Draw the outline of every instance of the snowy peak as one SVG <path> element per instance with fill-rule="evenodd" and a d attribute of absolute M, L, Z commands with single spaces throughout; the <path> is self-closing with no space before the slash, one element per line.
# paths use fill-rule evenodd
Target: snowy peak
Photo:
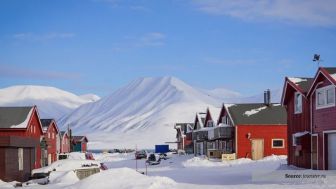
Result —
<path fill-rule="evenodd" d="M 92 102 L 92 100 L 85 99 L 78 96 L 72 93 L 53 87 L 46 86 L 26 85 L 18 85 L 0 89 L 0 106 L 28 106 L 37 105 L 41 118 L 51 118 L 58 119 L 63 116 L 64 116 L 80 106 L 87 103 Z"/>
<path fill-rule="evenodd" d="M 79 97 L 84 100 L 89 102 L 93 102 L 97 101 L 101 99 L 100 97 L 94 94 L 86 94 L 79 96 Z"/>

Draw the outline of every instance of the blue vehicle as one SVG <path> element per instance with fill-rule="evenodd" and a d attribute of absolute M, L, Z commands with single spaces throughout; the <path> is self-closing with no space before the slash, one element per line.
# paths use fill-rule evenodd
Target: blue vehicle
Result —
<path fill-rule="evenodd" d="M 155 145 L 155 153 L 164 154 L 168 152 L 169 152 L 169 145 Z"/>

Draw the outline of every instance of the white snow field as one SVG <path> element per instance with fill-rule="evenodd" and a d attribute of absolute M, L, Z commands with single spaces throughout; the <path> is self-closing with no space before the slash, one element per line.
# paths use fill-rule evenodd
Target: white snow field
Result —
<path fill-rule="evenodd" d="M 40 185 L 36 184 L 24 185 L 24 188 L 39 189 L 47 188 L 56 189 L 90 189 L 94 188 L 99 189 L 111 188 L 132 189 L 182 189 L 197 188 L 209 189 L 213 188 L 224 189 L 234 188 L 245 189 L 285 189 L 294 188 L 298 189 L 323 188 L 336 188 L 336 183 L 335 176 L 331 179 L 327 179 L 322 182 L 311 183 L 303 182 L 287 183 L 274 180 L 259 182 L 252 181 L 252 175 L 258 171 L 264 171 L 267 175 L 279 171 L 289 170 L 297 170 L 286 165 L 286 156 L 269 156 L 261 160 L 255 161 L 248 159 L 241 159 L 230 161 L 222 162 L 218 160 L 210 160 L 200 157 L 194 157 L 190 155 L 181 156 L 173 154 L 169 154 L 170 159 L 161 161 L 159 165 L 147 166 L 147 175 L 144 175 L 139 172 L 146 172 L 145 160 L 137 160 L 138 172 L 135 170 L 136 162 L 134 159 L 134 153 L 126 154 L 111 154 L 107 153 L 103 154 L 94 154 L 96 160 L 91 162 L 104 162 L 109 168 L 109 170 L 103 171 L 79 181 L 72 169 L 78 167 L 82 161 L 90 162 L 90 160 L 82 160 L 83 156 L 76 154 L 72 155 L 72 159 L 55 162 L 58 166 L 53 165 L 48 169 L 58 167 L 59 169 L 50 173 L 50 183 L 47 185 Z M 13 188 L 13 183 L 7 183 L 0 181 L 0 188 Z"/>
<path fill-rule="evenodd" d="M 79 96 L 63 90 L 53 87 L 44 86 L 24 85 L 14 86 L 0 89 L 0 106 L 30 106 L 37 105 L 39 113 L 41 118 L 51 118 L 58 119 L 68 114 L 80 106 L 87 103 L 92 102 L 100 99 L 97 95 L 90 94 Z"/>

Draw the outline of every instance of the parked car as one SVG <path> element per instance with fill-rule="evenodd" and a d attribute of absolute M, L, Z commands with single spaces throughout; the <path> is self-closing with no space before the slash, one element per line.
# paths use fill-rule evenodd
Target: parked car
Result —
<path fill-rule="evenodd" d="M 135 156 L 136 159 L 140 159 L 145 158 L 146 160 L 147 156 L 147 152 L 144 150 L 139 150 L 141 151 L 136 151 Z"/>

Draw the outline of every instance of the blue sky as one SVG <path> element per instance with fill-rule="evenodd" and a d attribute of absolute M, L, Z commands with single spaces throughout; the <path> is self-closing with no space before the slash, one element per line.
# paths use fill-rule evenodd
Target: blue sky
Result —
<path fill-rule="evenodd" d="M 158 76 L 174 76 L 194 86 L 207 89 L 218 88 L 226 88 L 247 95 L 257 94 L 268 88 L 274 89 L 282 87 L 285 76 L 314 76 L 318 65 L 311 61 L 314 53 L 321 53 L 322 66 L 336 66 L 336 2 L 332 0 L 315 1 L 311 0 L 172 0 L 140 0 L 136 1 L 120 0 L 59 0 L 55 1 L 25 0 L 0 0 L 0 88 L 15 85 L 29 84 L 54 86 L 78 94 L 93 93 L 103 96 L 139 77 Z"/>

